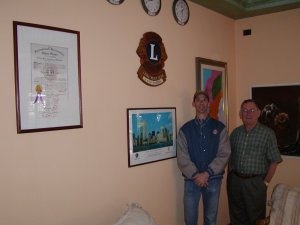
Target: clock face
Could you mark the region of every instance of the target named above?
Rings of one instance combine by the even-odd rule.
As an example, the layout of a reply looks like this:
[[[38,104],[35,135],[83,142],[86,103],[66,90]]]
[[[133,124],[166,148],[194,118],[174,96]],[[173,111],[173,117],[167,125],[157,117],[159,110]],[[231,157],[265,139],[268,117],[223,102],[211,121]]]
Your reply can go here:
[[[161,8],[161,0],[141,0],[142,4],[143,7],[146,13],[151,16],[156,16],[159,12]]]
[[[174,0],[173,5],[173,14],[175,19],[177,23],[181,25],[185,25],[188,21],[189,19],[189,8],[187,2],[184,0]]]
[[[107,0],[108,2],[114,5],[119,5],[125,1],[123,0]]]

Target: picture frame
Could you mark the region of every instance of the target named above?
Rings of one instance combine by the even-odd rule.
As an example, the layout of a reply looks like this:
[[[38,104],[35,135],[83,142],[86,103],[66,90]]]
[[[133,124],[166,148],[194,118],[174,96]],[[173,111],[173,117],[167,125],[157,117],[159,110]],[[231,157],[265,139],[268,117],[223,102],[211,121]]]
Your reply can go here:
[[[128,167],[132,167],[144,164],[151,163],[176,157],[176,137],[177,133],[176,126],[176,107],[168,107],[166,108],[127,108],[127,123],[128,145]]]
[[[210,106],[209,108],[211,117],[220,121],[226,126],[229,124],[228,117],[228,104],[227,81],[227,64],[228,63],[200,57],[196,57],[196,90],[199,91],[201,90],[206,92],[209,96]]]
[[[279,85],[257,85],[251,87],[251,98],[257,102],[258,106],[261,110],[261,115],[259,119],[260,123],[264,124],[274,130],[277,140],[278,147],[280,151],[281,155],[292,156],[300,156],[300,84],[281,84]]]
[[[80,33],[77,31],[17,21],[13,21],[14,52],[15,74],[15,97],[16,103],[17,133],[37,132],[64,129],[83,128],[82,110],[81,89],[80,43]]]

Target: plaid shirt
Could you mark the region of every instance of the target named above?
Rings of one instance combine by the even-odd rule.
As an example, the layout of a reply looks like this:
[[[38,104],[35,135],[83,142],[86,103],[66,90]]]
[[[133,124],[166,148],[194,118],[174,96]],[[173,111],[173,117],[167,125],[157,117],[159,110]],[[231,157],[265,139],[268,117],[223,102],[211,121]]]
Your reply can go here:
[[[247,132],[244,126],[240,126],[233,130],[232,134],[230,136],[231,149],[232,153],[231,156],[230,165],[231,169],[239,173],[244,174],[260,174],[265,175],[267,172],[270,164],[276,162],[278,163],[282,161],[279,150],[277,146],[277,142],[275,134],[271,129],[257,122],[257,125],[251,130]]]

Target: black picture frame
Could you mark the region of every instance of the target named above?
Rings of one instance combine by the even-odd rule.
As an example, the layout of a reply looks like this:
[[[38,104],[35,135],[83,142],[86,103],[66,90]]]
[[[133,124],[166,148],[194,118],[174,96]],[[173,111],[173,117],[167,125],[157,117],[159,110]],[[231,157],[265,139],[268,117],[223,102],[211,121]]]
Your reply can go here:
[[[255,86],[251,87],[251,97],[256,101],[258,105],[261,110],[261,115],[259,121],[274,130],[277,138],[278,147],[282,155],[293,156],[300,156],[300,84],[288,84],[286,85],[277,85]]]
[[[176,137],[177,133],[176,126],[176,107],[167,107],[165,108],[127,108],[127,123],[128,145],[128,167],[131,167],[173,158],[177,156],[176,151]]]

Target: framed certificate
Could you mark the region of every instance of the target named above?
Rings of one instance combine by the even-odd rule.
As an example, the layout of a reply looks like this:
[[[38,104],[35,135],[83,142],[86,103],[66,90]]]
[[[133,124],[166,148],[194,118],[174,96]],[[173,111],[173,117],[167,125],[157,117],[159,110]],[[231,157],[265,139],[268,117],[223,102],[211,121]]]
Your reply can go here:
[[[17,133],[35,132],[62,129],[83,128],[82,115],[81,90],[80,67],[80,33],[76,31],[53,27],[14,21],[13,24],[14,44],[15,76],[16,109],[17,123]]]
[[[130,167],[139,165],[158,161],[176,157],[176,108],[127,108],[128,134],[128,166]]]

